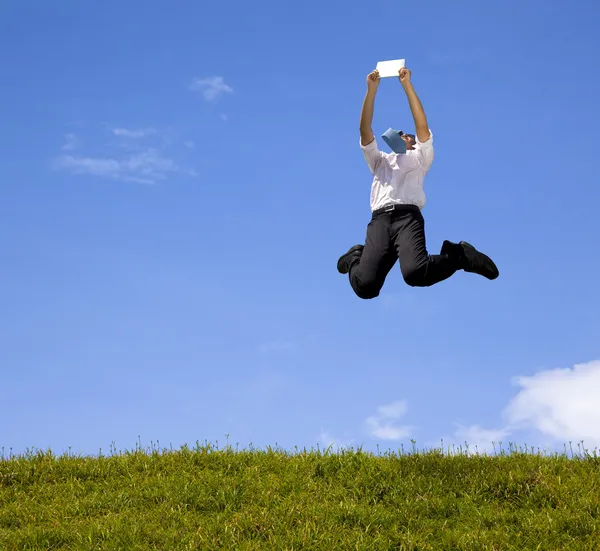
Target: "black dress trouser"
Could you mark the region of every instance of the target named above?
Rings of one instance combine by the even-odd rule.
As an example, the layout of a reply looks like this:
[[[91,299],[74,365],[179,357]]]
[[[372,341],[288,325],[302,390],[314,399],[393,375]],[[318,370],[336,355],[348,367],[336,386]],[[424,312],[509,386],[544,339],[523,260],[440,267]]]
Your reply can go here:
[[[389,212],[373,213],[372,218],[367,227],[366,240],[362,254],[357,255],[349,271],[350,284],[358,297],[366,299],[374,298],[378,296],[388,274],[398,259],[402,275],[408,285],[421,287],[430,286],[452,276],[459,268],[457,261],[445,255],[431,255],[427,253],[424,220],[419,207],[411,205],[402,205]]]

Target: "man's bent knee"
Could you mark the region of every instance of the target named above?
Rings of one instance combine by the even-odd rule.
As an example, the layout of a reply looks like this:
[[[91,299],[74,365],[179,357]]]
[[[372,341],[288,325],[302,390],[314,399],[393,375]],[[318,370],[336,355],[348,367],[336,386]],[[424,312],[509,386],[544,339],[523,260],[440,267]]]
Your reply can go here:
[[[426,264],[421,266],[412,266],[407,268],[403,268],[402,271],[403,278],[406,284],[413,287],[425,287],[430,285],[426,280],[426,272],[427,268]]]
[[[369,299],[373,299],[379,296],[380,292],[380,288],[372,286],[354,286],[353,289],[355,293],[359,298],[367,300]]]
[[[379,296],[382,285],[378,282],[374,280],[363,281],[357,277],[353,277],[355,278],[351,278],[351,285],[355,293],[359,298],[364,299],[371,299],[375,298]]]

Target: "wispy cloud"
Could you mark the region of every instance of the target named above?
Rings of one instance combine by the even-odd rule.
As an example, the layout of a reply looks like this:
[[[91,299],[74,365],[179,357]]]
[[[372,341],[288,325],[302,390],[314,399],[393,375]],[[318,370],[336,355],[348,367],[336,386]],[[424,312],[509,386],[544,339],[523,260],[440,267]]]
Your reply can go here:
[[[157,134],[157,130],[151,127],[150,128],[138,129],[133,130],[124,128],[114,128],[112,131],[115,136],[117,136],[135,139]]]
[[[402,400],[378,407],[377,414],[369,417],[365,421],[369,434],[373,437],[384,440],[399,440],[411,436],[413,429],[411,426],[399,424],[398,420],[406,414],[408,408],[406,401]]]
[[[326,431],[321,431],[318,438],[318,443],[324,447],[325,449],[329,448],[338,449],[351,448],[353,445],[353,440],[343,440],[336,438],[331,435]]]
[[[162,156],[158,151],[149,148],[149,150],[129,156],[123,159],[95,157],[76,157],[69,155],[64,155],[55,160],[54,167],[58,169],[64,169],[74,174],[81,175],[85,174],[93,176],[125,181],[149,184],[154,184],[158,180],[164,180],[169,172],[177,172],[181,170],[173,160]]]
[[[467,452],[481,454],[490,454],[499,449],[500,443],[504,444],[506,438],[512,433],[508,428],[494,429],[485,429],[478,425],[463,426],[459,424],[452,439],[446,439],[446,443],[455,444],[462,447],[462,453]]]
[[[80,139],[74,134],[70,133],[65,135],[65,142],[61,149],[64,151],[70,151],[75,149],[80,146]]]
[[[172,157],[167,154],[165,144],[155,139],[145,142],[140,141],[141,138],[152,137],[160,137],[158,131],[152,127],[129,129],[121,127],[110,128],[110,134],[116,137],[112,148],[103,147],[92,154],[81,153],[77,155],[71,151],[80,143],[78,138],[70,134],[68,140],[62,150],[71,152],[60,155],[53,160],[52,167],[57,170],[62,170],[77,175],[84,175],[127,182],[134,182],[146,184],[154,184],[165,179],[171,174],[180,173],[192,176],[198,175],[194,170],[182,168]]]
[[[213,77],[201,78],[195,78],[192,82],[189,88],[193,91],[201,91],[205,100],[210,102],[214,101],[223,94],[228,93],[233,93],[233,89],[229,85],[225,83],[224,78],[220,76],[211,76]]]
[[[189,149],[193,149],[195,148],[195,144],[193,141],[189,140],[184,142],[184,146]]]

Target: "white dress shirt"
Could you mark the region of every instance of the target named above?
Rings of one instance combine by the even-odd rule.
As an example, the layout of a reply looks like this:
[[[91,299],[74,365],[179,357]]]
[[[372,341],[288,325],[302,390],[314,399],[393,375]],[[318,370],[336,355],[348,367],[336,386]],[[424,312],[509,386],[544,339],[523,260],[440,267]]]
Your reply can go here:
[[[430,138],[425,142],[421,142],[415,136],[416,144],[414,150],[407,150],[405,154],[386,153],[379,150],[376,137],[369,145],[363,146],[361,140],[359,143],[373,177],[370,200],[371,211],[392,204],[407,204],[416,205],[421,209],[425,206],[426,198],[423,188],[425,176],[431,167],[434,158],[433,145],[433,136],[430,129]]]

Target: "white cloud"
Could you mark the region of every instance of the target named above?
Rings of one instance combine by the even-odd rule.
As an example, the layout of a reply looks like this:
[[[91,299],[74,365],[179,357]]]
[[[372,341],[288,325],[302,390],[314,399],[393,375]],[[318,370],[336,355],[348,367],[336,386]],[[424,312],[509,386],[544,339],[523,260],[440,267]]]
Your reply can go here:
[[[195,78],[189,88],[194,91],[201,91],[206,101],[214,101],[221,95],[225,93],[232,93],[233,89],[225,83],[224,78],[220,76],[212,76],[214,77],[202,78]]]
[[[407,409],[407,405],[406,401],[397,401],[387,405],[379,406],[378,411],[379,415],[385,418],[396,419],[400,418],[406,413]]]
[[[341,440],[334,437],[325,431],[321,431],[321,432],[318,438],[318,442],[323,445],[325,449],[330,448],[336,449],[351,448],[353,443],[353,440]]]
[[[365,423],[371,436],[385,440],[398,440],[408,437],[412,434],[413,427],[405,425],[398,424],[397,420],[404,416],[407,410],[407,406],[406,402],[402,400],[378,407],[376,415],[371,416],[366,419]]]
[[[501,413],[505,422],[503,427],[494,429],[486,429],[477,424],[469,426],[460,425],[452,437],[443,439],[445,449],[448,445],[461,446],[464,452],[466,446],[473,453],[491,453],[508,449],[508,445],[513,448],[533,449],[554,447],[557,451],[572,442],[579,446],[583,440],[583,448],[589,451],[600,447],[600,363],[600,359],[583,364],[577,364],[571,368],[564,368],[541,371],[531,376],[515,377],[512,382],[521,388],[505,407]],[[529,442],[517,442],[513,435],[518,432],[526,432],[538,440],[536,444]]]
[[[149,150],[120,159],[108,157],[77,157],[66,155],[59,157],[54,164],[55,169],[62,169],[78,175],[84,174],[111,179],[141,183],[152,184],[159,180],[164,180],[169,172],[176,172],[180,170],[173,160],[162,156],[159,152],[153,149]]]
[[[586,363],[577,364],[571,368],[544,370],[533,375],[513,378],[513,383],[520,388],[501,413],[504,423],[495,428],[486,428],[478,424],[465,425],[457,423],[453,436],[441,438],[444,453],[493,454],[512,449],[549,451],[553,447],[558,453],[571,443],[575,453],[600,449],[600,359]],[[370,436],[384,440],[398,440],[412,436],[413,427],[398,422],[407,414],[407,401],[401,400],[378,407],[376,414],[367,418],[365,423]],[[326,445],[339,444],[338,440],[325,432],[321,432],[320,439]],[[517,441],[515,434],[525,432],[535,440]],[[437,447],[439,443],[430,443]]]
[[[571,368],[541,371],[531,376],[516,377],[513,382],[522,388],[504,409],[503,414],[512,429],[533,429],[552,439],[563,442],[583,440],[586,448],[600,446],[600,359],[583,364],[577,364]]]
[[[121,127],[112,127],[109,132],[116,137],[113,144],[108,144],[109,149],[102,149],[92,155],[82,152],[77,155],[72,152],[62,154],[53,160],[52,167],[58,170],[62,170],[78,175],[86,175],[115,180],[152,184],[165,179],[171,174],[182,173],[191,176],[198,176],[194,170],[180,167],[174,159],[166,153],[167,145],[162,137],[156,138],[158,131],[152,127],[129,129]],[[78,138],[69,134],[67,144],[63,147],[63,151],[70,151],[79,143]],[[139,138],[150,137],[150,143],[139,142]],[[114,153],[115,147],[111,146],[117,146],[118,152]]]
[[[107,175],[114,176],[118,175],[121,170],[119,161],[112,159],[95,158],[85,157],[74,157],[69,155],[65,155],[58,158],[54,165],[57,168],[67,169],[77,174]]]
[[[473,453],[490,454],[499,449],[501,443],[504,450],[506,444],[505,438],[509,436],[511,432],[508,428],[496,429],[485,429],[478,425],[461,426],[454,432],[454,437],[451,441],[456,440],[455,444],[468,448],[468,451]]]
[[[132,130],[123,128],[115,128],[112,130],[113,134],[117,136],[135,139],[138,138],[142,138],[150,135],[154,135],[158,132],[155,129],[150,127],[150,128]]]
[[[78,137],[74,134],[70,133],[70,134],[65,135],[65,144],[60,148],[64,151],[68,151],[76,149],[80,144],[80,141]]]

